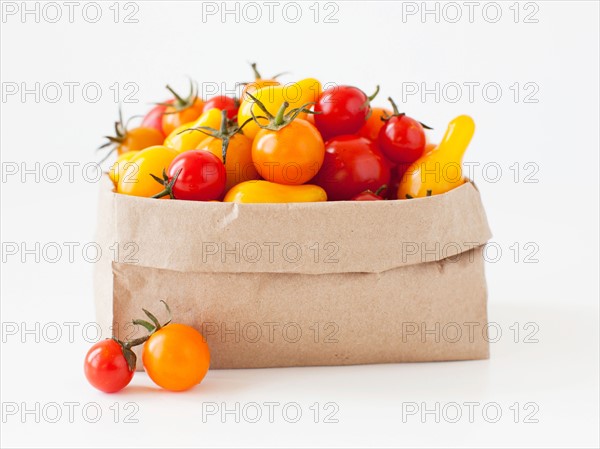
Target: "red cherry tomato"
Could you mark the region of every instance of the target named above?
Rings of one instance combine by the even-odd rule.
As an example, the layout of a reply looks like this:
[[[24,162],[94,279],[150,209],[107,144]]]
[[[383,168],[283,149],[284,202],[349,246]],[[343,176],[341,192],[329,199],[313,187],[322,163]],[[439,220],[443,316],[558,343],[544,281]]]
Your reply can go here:
[[[202,113],[214,108],[221,110],[221,111],[226,110],[228,118],[232,119],[236,117],[239,106],[239,103],[233,98],[225,96],[216,96],[204,102]]]
[[[226,182],[226,170],[220,158],[207,151],[194,150],[190,150],[182,153],[173,159],[167,171],[167,180],[165,180],[165,190],[155,197],[161,197],[171,193],[175,199],[199,201],[209,201],[219,199],[224,193]]]
[[[107,339],[94,344],[85,357],[84,367],[84,371],[87,378],[91,385],[104,392],[109,393],[117,392],[127,386],[130,382],[134,374],[134,369],[130,368],[124,355],[122,346],[114,340]]]
[[[321,169],[311,183],[319,185],[326,191],[328,200],[349,200],[362,192],[369,190],[374,191],[389,183],[390,177],[390,168],[388,163],[372,141],[366,138],[352,135],[334,137],[325,144],[325,158]]]
[[[361,90],[355,87],[349,86],[336,86],[322,92],[314,108],[317,113],[314,117],[316,127],[322,135],[325,140],[341,135],[357,133],[365,123],[370,109],[370,101],[376,96],[378,89],[370,98]]]
[[[140,127],[149,128],[153,128],[159,131],[166,138],[162,125],[162,118],[166,109],[165,105],[159,104],[161,105],[157,105],[149,111],[143,119]]]
[[[385,156],[393,163],[411,163],[415,161],[424,154],[426,143],[426,138],[424,128],[422,124],[416,120],[398,111],[396,104],[389,98],[393,108],[393,114],[379,131],[378,142],[379,147]]]
[[[385,193],[387,189],[387,185],[383,185],[376,192],[370,191],[372,190],[367,190],[357,195],[352,198],[353,201],[376,201],[383,200],[385,199],[381,196],[382,192]]]

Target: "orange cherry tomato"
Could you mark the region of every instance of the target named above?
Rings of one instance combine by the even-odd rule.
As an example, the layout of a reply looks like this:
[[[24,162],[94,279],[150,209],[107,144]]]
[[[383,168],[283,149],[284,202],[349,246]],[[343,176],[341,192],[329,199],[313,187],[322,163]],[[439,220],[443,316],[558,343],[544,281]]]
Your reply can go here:
[[[203,337],[195,328],[182,324],[169,324],[156,331],[144,344],[142,355],[143,364],[148,375],[158,386],[173,391],[182,391],[192,388],[203,380],[209,368],[210,362],[210,352],[208,346]]]
[[[261,179],[252,161],[252,140],[242,134],[234,134],[229,140],[226,153],[225,166],[227,179],[226,184],[226,192],[234,186],[244,181]],[[216,137],[207,137],[196,147],[199,150],[209,151],[223,161],[223,140]]]
[[[160,132],[153,128],[140,127],[127,130],[122,142],[117,147],[117,151],[119,155],[133,151],[139,151],[149,147],[162,144],[164,138]]]
[[[358,136],[365,137],[373,141],[377,141],[378,135],[381,128],[385,125],[385,121],[382,120],[381,117],[388,116],[392,116],[392,111],[388,109],[384,108],[377,107],[373,107],[372,112],[370,116],[362,127],[358,132]]]
[[[195,98],[191,104],[180,109],[176,106],[168,106],[163,116],[162,121],[163,131],[168,137],[175,129],[184,124],[195,121],[202,113],[204,102],[199,98]]]
[[[259,174],[265,179],[272,182],[288,185],[295,185],[304,184],[315,176],[321,167],[324,158],[325,148],[323,140],[318,130],[306,120],[296,119],[284,127],[278,130],[261,129],[254,139],[252,147],[252,159]]]

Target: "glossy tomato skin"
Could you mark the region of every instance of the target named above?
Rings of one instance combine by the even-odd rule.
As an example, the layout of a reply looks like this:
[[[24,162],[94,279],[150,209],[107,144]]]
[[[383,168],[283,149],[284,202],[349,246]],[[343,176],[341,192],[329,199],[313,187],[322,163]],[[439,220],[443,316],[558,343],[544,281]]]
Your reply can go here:
[[[84,367],[85,374],[90,384],[99,390],[108,393],[113,393],[119,391],[128,385],[133,377],[134,373],[129,367],[120,344],[110,338],[97,343],[91,347],[85,358]]]
[[[117,190],[118,193],[135,196],[146,197],[151,197],[159,193],[163,190],[163,186],[154,180],[151,175],[162,177],[163,171],[167,169],[173,160],[179,154],[176,150],[162,146],[153,146],[137,152],[129,159],[128,163],[123,165],[123,171],[118,175]]]
[[[190,150],[182,153],[175,157],[171,163],[167,172],[169,179],[179,174],[172,188],[172,192],[176,199],[199,201],[206,201],[217,200],[223,195],[226,183],[226,173],[225,168],[220,158],[207,151],[194,150]]]
[[[159,104],[152,108],[144,117],[141,124],[141,127],[151,128],[155,129],[161,133],[164,139],[166,136],[163,130],[162,121],[163,115],[166,110],[167,106],[162,104]]]
[[[293,121],[278,131],[263,129],[259,131],[252,143],[252,159],[258,173],[265,179],[272,182],[288,185],[298,185],[306,183],[318,173],[322,165],[325,152],[323,139],[315,127],[305,120],[297,118]]]
[[[229,141],[226,157],[225,170],[226,168],[226,191],[228,191],[234,186],[242,182],[260,179],[252,160],[252,140],[242,134],[239,133],[232,136]],[[222,153],[223,141],[215,137],[207,137],[198,145],[197,149],[203,151],[207,151],[213,154],[222,160]]]
[[[203,106],[202,113],[214,108],[221,110],[226,110],[228,118],[232,119],[237,116],[237,113],[239,105],[235,99],[230,97],[220,95],[222,96],[216,96],[206,101]]]
[[[405,115],[400,115],[396,116],[392,116],[379,131],[378,140],[379,147],[385,156],[391,161],[395,163],[411,163],[415,161],[424,154],[426,143],[426,138],[423,126],[417,121]]]
[[[163,388],[173,391],[183,391],[193,387],[202,381],[208,371],[210,363],[210,352],[208,346],[203,337],[198,331],[189,326],[181,324],[168,324],[153,334],[144,345],[142,356],[143,364],[148,375],[155,383]]]
[[[154,128],[144,127],[138,127],[126,131],[124,139],[117,148],[118,155],[133,151],[140,151],[152,146],[161,145],[164,140],[164,135],[158,130]]]
[[[383,198],[377,194],[371,191],[366,191],[357,195],[352,198],[353,201],[379,201],[385,199]]]
[[[384,108],[377,107],[373,107],[370,115],[364,124],[357,133],[359,136],[368,138],[373,141],[377,141],[380,129],[384,126],[386,122],[381,118],[383,117],[392,116],[392,111],[388,109]]]
[[[204,103],[200,98],[196,98],[191,105],[179,110],[173,106],[168,106],[162,118],[162,125],[163,133],[168,136],[170,134],[177,128],[182,125],[195,121],[202,113]]]
[[[389,184],[390,176],[390,166],[373,142],[366,138],[353,135],[337,136],[325,143],[325,156],[322,168],[311,183],[321,186],[326,191],[328,200],[350,200],[357,195],[367,190],[375,191],[383,185]]]
[[[352,86],[336,86],[322,92],[314,108],[317,113],[314,117],[315,125],[325,140],[341,135],[357,133],[365,123],[369,112],[369,100],[366,94],[361,90]]]

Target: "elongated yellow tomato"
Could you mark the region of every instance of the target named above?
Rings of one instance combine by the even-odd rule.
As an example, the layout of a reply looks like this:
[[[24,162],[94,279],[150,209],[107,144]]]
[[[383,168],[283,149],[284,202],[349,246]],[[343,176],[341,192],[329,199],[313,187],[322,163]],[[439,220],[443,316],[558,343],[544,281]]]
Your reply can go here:
[[[138,152],[129,160],[124,171],[119,177],[117,188],[117,192],[128,195],[146,197],[151,197],[161,192],[165,187],[152,178],[152,174],[162,179],[163,170],[167,170],[172,161],[179,153],[174,149],[163,146],[153,146]]]
[[[262,87],[251,94],[260,101],[272,115],[275,115],[281,106],[286,100],[289,104],[289,110],[297,108],[309,103],[316,102],[322,90],[320,82],[313,78],[307,78],[295,83],[290,83],[283,85]],[[256,117],[265,116],[265,114],[251,97],[247,96],[241,103],[238,113],[238,123],[240,126],[252,117],[252,111]],[[244,128],[244,134],[252,140],[261,128],[255,122],[249,122]],[[258,120],[260,124],[267,124],[268,120],[260,118]],[[305,118],[306,114],[302,113],[298,118]]]
[[[410,165],[403,176],[398,188],[398,199],[407,199],[442,194],[447,192],[465,183],[465,179],[462,174],[462,169],[461,165],[464,154],[470,142],[475,130],[475,125],[473,119],[466,115],[461,115],[452,120],[449,124],[440,144],[434,149],[420,158]]]
[[[180,126],[170,133],[164,141],[164,146],[175,149],[180,152],[195,149],[199,144],[203,140],[208,136],[204,133],[196,130],[191,130],[191,128],[206,127],[218,129],[221,121],[221,110],[214,108],[203,113],[197,120]]]
[[[130,161],[137,153],[137,151],[130,151],[120,155],[109,169],[108,173],[110,178],[116,186],[118,183],[120,175],[125,171],[127,165]]]
[[[283,185],[262,180],[256,181],[248,181],[238,184],[228,191],[222,202],[253,203],[284,203],[307,202],[322,202],[327,200],[326,192],[319,186],[307,184],[303,185]]]

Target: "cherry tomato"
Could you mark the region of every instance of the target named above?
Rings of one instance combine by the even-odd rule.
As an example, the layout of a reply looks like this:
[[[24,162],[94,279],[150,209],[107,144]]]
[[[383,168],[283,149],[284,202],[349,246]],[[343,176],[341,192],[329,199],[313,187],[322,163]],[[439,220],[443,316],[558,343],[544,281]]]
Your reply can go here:
[[[165,181],[165,190],[157,195],[159,197],[172,193],[174,199],[198,201],[209,201],[218,199],[223,195],[226,183],[226,173],[225,168],[220,158],[209,152],[196,150],[189,150],[179,154],[171,163],[167,171],[167,178]]]
[[[384,200],[382,193],[386,193],[387,189],[387,185],[382,185],[378,190],[374,192],[370,190],[367,190],[357,195],[352,198],[353,201],[375,201]]]
[[[151,146],[163,144],[164,136],[160,131],[154,128],[141,126],[131,129],[127,129],[127,125],[124,121],[120,110],[119,112],[119,119],[115,123],[115,135],[111,136],[105,136],[107,140],[99,149],[106,148],[110,148],[110,150],[103,160],[105,160],[116,148],[118,155],[133,151],[139,151]]]
[[[322,187],[327,193],[328,200],[350,200],[356,195],[367,190],[375,191],[383,185],[388,185],[390,178],[390,169],[388,163],[377,148],[376,144],[366,138],[352,135],[335,137],[325,143],[325,156],[322,168],[312,182]]]
[[[169,135],[170,133],[181,125],[195,121],[202,113],[204,102],[200,99],[196,99],[191,105],[177,111],[174,106],[167,107],[167,108],[163,117],[162,124],[165,135]]]
[[[152,146],[136,153],[124,166],[124,171],[120,173],[117,185],[117,192],[124,194],[145,197],[151,197],[157,194],[163,190],[162,186],[152,178],[152,174],[159,176],[167,169],[175,157],[179,154],[176,150],[162,146]]]
[[[138,127],[130,130],[127,130],[123,140],[117,147],[117,151],[119,155],[132,151],[139,151],[149,147],[162,144],[164,137],[161,132],[153,128]]]
[[[377,141],[378,136],[380,129],[384,126],[385,122],[382,118],[391,115],[392,111],[388,109],[384,108],[374,107],[369,118],[368,118],[364,124],[357,133],[359,136],[368,138],[373,141]]]
[[[234,186],[244,181],[261,179],[252,161],[252,140],[242,134],[235,134],[229,138],[229,142],[227,146],[225,167],[226,173],[226,186],[225,190],[228,191]],[[216,137],[207,137],[198,145],[197,149],[203,151],[208,151],[222,160],[223,144],[223,140]]]
[[[143,119],[141,125],[143,127],[149,128],[153,128],[159,131],[163,136],[163,140],[166,135],[163,130],[162,123],[163,115],[166,110],[167,106],[166,104],[158,104],[149,111]],[[173,100],[170,100],[166,103],[172,103]]]
[[[84,370],[86,377],[91,385],[100,390],[107,393],[111,393],[119,391],[128,385],[133,377],[134,371],[129,365],[124,355],[122,346],[113,339],[107,339],[97,343],[91,347],[85,358],[84,365]]]
[[[239,107],[239,104],[236,99],[230,97],[224,96],[217,96],[210,99],[205,102],[202,111],[203,113],[211,109],[215,108],[221,110],[226,110],[228,118],[232,119],[237,116],[237,112]]]
[[[296,119],[277,131],[266,129],[261,129],[254,139],[252,146],[252,159],[259,174],[265,179],[272,182],[288,185],[296,185],[303,184],[313,178],[320,169],[323,162],[325,150],[323,140],[316,128],[305,120],[301,119]]]
[[[314,118],[316,126],[325,140],[341,135],[357,133],[365,123],[370,109],[370,101],[374,98],[378,91],[379,87],[373,96],[369,97],[361,90],[352,86],[336,86],[322,92],[318,99],[314,109],[317,113]]]
[[[242,92],[241,99],[243,100],[247,98],[247,93],[254,94],[255,91],[264,87],[281,85],[275,78],[279,75],[276,75],[271,78],[262,78],[261,74],[258,72],[256,63],[252,63],[251,66],[254,73],[255,79],[254,81],[246,84]]]
[[[394,163],[411,163],[415,161],[424,154],[426,143],[425,131],[423,125],[419,122],[403,113],[399,113],[398,108],[391,98],[387,98],[392,103],[393,113],[386,121],[384,125],[379,131],[378,140],[379,147],[385,156]]]
[[[181,391],[189,389],[201,382],[208,370],[210,363],[210,351],[202,335],[192,327],[181,324],[169,324],[156,331],[145,343],[142,354],[143,364],[148,375],[160,387],[173,391]]]
[[[180,126],[194,121],[202,114],[204,103],[202,99],[198,97],[196,86],[191,82],[189,95],[184,98],[175,92],[171,87],[167,85],[167,89],[174,95],[174,99],[167,106],[162,119],[162,125],[163,133],[167,136]]]

